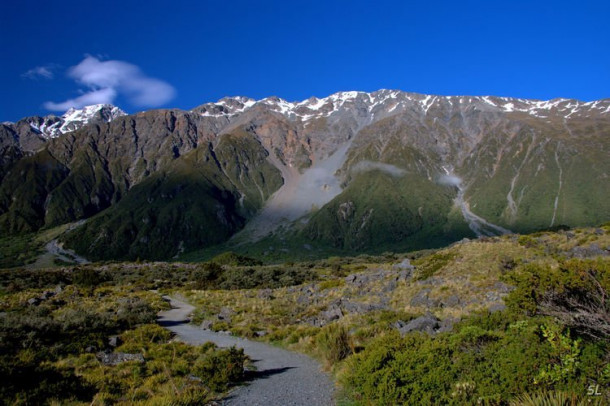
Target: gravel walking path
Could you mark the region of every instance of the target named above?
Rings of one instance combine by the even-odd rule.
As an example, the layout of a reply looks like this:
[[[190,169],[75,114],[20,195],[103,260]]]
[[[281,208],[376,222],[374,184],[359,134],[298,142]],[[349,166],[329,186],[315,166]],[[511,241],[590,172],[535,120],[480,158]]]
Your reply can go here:
[[[333,396],[334,386],[328,374],[321,372],[319,363],[304,355],[288,351],[265,344],[201,329],[187,323],[188,317],[195,307],[175,298],[170,298],[172,310],[161,312],[158,319],[159,324],[173,332],[183,341],[192,344],[199,344],[210,341],[221,347],[235,346],[242,349],[252,359],[257,370],[250,374],[251,381],[229,393],[221,404],[225,405],[306,406],[325,406],[334,404]]]

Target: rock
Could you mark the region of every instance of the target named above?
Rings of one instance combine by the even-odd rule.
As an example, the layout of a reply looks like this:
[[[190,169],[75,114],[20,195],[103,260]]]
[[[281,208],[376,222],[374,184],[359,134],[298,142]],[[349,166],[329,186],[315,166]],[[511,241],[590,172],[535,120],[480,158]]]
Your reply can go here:
[[[392,269],[396,270],[401,271],[410,271],[411,273],[415,270],[415,266],[411,265],[409,258],[405,258],[403,261],[398,264],[393,265]]]
[[[47,300],[54,296],[55,296],[55,292],[51,291],[44,291],[39,298],[42,300]]]
[[[104,365],[109,366],[114,366],[126,362],[133,361],[141,363],[145,362],[144,356],[138,353],[134,354],[126,353],[110,353],[100,352],[96,354],[96,358]]]
[[[503,311],[507,308],[505,304],[501,303],[495,303],[490,306],[489,305],[488,311],[491,313],[500,312],[498,311]]]
[[[89,346],[85,348],[85,352],[88,353],[92,353],[96,351],[96,348],[93,346]]]
[[[267,332],[264,330],[259,330],[261,331],[256,331],[255,334],[256,337],[263,337],[267,335]]]
[[[112,347],[118,347],[121,343],[122,342],[119,336],[110,336],[108,340],[108,345]]]
[[[352,274],[345,277],[345,282],[350,284],[354,284],[355,283],[357,279],[357,275],[356,274]]]
[[[267,288],[268,289],[263,289],[258,291],[257,296],[258,298],[268,300],[266,299],[271,299],[273,298],[272,294],[273,292],[272,290]]]
[[[459,318],[448,318],[441,321],[430,313],[427,313],[423,316],[421,316],[408,322],[398,321],[393,324],[393,327],[399,331],[402,336],[410,332],[415,331],[424,332],[431,335],[441,333],[452,331],[454,324],[459,322]]]
[[[330,323],[343,317],[344,315],[339,305],[342,301],[337,301],[337,302],[330,304],[325,311],[320,312],[318,316],[311,317],[304,320],[304,322],[311,325],[315,327],[322,327]]]
[[[406,281],[412,278],[413,274],[413,270],[404,270],[399,272],[397,277],[396,280],[397,281]]]
[[[321,316],[328,322],[334,321],[339,319],[343,317],[343,313],[340,307],[336,304],[331,304],[327,309],[326,311],[321,312]]]
[[[345,282],[356,287],[360,288],[365,285],[370,284],[374,282],[380,281],[391,275],[395,273],[382,270],[375,271],[377,272],[364,273],[352,274],[345,277]]]
[[[193,382],[202,382],[202,379],[196,376],[189,374],[186,378],[188,381]],[[210,405],[216,405],[216,403],[210,403]]]
[[[346,221],[352,217],[355,211],[355,206],[353,202],[351,201],[347,201],[349,202],[342,203],[339,205],[339,209],[337,211],[337,216],[341,218],[344,221]]]
[[[405,327],[407,323],[401,320],[397,320],[399,321],[393,322],[391,326],[396,329],[399,330]]]
[[[389,293],[394,291],[397,287],[397,282],[393,280],[383,286],[382,291],[384,293]]]
[[[347,301],[341,300],[341,307],[346,313],[363,314],[368,313],[373,311],[387,309],[387,306],[379,304],[373,304],[354,302]]]
[[[236,313],[232,310],[226,307],[222,307],[220,312],[217,316],[218,320],[228,322],[226,323],[231,323],[231,316],[235,314]]]
[[[603,229],[599,228],[598,228],[594,230],[594,233],[597,235],[604,235],[605,233]]]
[[[30,298],[27,302],[27,304],[33,306],[37,306],[41,303],[55,296],[57,294],[53,291],[48,291],[43,291],[38,297],[34,298]]]
[[[39,298],[30,298],[29,300],[28,298],[27,304],[31,306],[38,306],[41,302]]]
[[[324,320],[318,317],[310,317],[306,319],[305,318],[304,322],[314,327],[322,327],[328,323]]]
[[[305,295],[301,295],[297,297],[296,302],[301,305],[308,305],[310,304],[312,300],[310,296]]]
[[[459,319],[455,318],[448,318],[441,321],[435,333],[440,333],[449,332],[453,330],[453,327],[455,323],[459,322]]]
[[[460,297],[454,294],[455,295],[451,295],[445,299],[441,300],[441,304],[445,307],[456,307],[460,305],[461,303]]]
[[[214,323],[210,320],[205,320],[201,323],[200,328],[201,328],[205,330],[210,330],[213,324]]]
[[[439,299],[431,299],[429,296],[431,289],[427,288],[422,290],[416,294],[410,302],[410,305],[416,307],[438,307],[439,303]]]
[[[500,281],[498,281],[493,285],[493,289],[502,294],[507,294],[514,290],[515,288]]]
[[[394,324],[394,327],[399,331],[402,336],[410,332],[415,331],[424,332],[430,334],[434,334],[440,326],[439,321],[436,317],[429,313],[414,319],[406,323],[402,321],[399,321]]]
[[[568,253],[571,257],[578,258],[586,258],[600,256],[606,256],[610,255],[610,251],[606,249],[602,249],[599,245],[594,243],[589,245],[588,247],[580,247],[578,246],[571,249]]]
[[[445,280],[444,278],[432,276],[426,279],[417,281],[416,284],[420,286],[439,286],[445,284]]]

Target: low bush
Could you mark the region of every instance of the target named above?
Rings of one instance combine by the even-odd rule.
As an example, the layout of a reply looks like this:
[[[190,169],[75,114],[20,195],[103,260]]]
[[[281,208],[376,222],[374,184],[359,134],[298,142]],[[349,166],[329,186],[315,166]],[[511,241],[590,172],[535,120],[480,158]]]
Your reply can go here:
[[[214,257],[211,262],[221,265],[240,266],[253,266],[262,265],[262,262],[258,260],[244,256],[229,251],[220,254]]]
[[[333,323],[322,328],[315,338],[315,343],[320,354],[326,362],[329,367],[348,357],[353,352],[351,340],[348,329],[343,325],[337,323]]]
[[[575,341],[565,332],[561,333],[566,345],[554,345],[544,333],[550,330],[556,331],[559,327],[546,319],[514,322],[502,329],[489,330],[483,327],[489,323],[488,316],[473,319],[458,327],[458,332],[432,337],[417,333],[409,334],[403,338],[396,333],[390,334],[371,343],[360,353],[348,358],[343,378],[345,385],[353,391],[357,400],[382,405],[405,404],[450,404],[459,405],[472,403],[489,404],[504,404],[535,386],[541,389],[561,389],[571,393],[581,393],[591,381],[601,382],[597,373],[604,364],[603,358],[596,361],[589,359],[595,366],[581,363],[580,350],[574,351]],[[595,351],[595,347],[586,351]]]

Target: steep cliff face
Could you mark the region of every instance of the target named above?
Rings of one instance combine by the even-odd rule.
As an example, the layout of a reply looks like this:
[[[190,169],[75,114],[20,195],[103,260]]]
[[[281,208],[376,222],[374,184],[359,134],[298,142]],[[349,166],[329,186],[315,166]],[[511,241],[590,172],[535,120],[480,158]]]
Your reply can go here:
[[[129,116],[105,116],[55,138],[24,132],[27,121],[0,126],[0,177],[0,227],[5,234],[32,231],[81,219],[90,219],[66,237],[67,243],[90,258],[165,258],[232,239],[236,244],[247,244],[272,236],[351,250],[365,250],[382,247],[408,249],[444,244],[466,236],[497,234],[512,231],[529,231],[563,225],[590,225],[610,220],[610,164],[607,158],[610,147],[610,99],[587,103],[571,100],[538,101],[489,97],[440,97],[385,90],[371,93],[349,92],[292,103],[274,97],[258,101],[241,97],[227,98],[186,111],[156,110]]]

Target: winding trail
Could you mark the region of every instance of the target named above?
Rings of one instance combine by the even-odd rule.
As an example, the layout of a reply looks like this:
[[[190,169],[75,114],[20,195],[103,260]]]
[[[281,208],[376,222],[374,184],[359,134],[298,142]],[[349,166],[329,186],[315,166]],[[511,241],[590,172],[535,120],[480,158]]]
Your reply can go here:
[[[190,305],[175,298],[169,298],[172,307],[170,311],[159,312],[158,323],[162,326],[173,332],[183,341],[190,344],[199,344],[210,341],[221,347],[235,346],[242,349],[253,360],[257,370],[251,374],[251,382],[234,390],[222,401],[221,405],[287,405],[299,406],[313,405],[325,406],[334,404],[333,396],[334,388],[332,381],[328,375],[320,371],[320,365],[312,359],[304,355],[291,352],[265,344],[201,329],[189,324],[189,316],[195,308]]]

